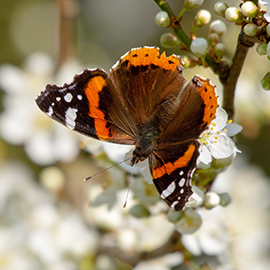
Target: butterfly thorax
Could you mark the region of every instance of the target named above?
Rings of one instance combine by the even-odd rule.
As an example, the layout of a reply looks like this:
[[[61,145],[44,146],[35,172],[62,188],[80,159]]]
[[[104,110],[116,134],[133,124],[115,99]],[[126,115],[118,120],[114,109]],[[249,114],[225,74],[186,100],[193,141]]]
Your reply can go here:
[[[135,149],[133,152],[133,157],[130,163],[131,167],[132,166],[140,161],[143,161],[149,157],[149,156],[157,146],[158,142],[157,141],[159,137],[160,132],[153,128],[149,129],[146,129],[146,132],[145,132],[136,139],[135,145]]]

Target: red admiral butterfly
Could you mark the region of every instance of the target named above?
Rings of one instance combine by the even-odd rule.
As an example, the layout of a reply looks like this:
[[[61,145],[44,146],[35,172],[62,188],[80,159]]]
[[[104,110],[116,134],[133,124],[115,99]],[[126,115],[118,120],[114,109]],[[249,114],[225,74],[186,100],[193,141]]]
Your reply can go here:
[[[173,55],[166,57],[165,53],[159,54],[159,49],[155,47],[143,47],[130,50],[112,68],[109,75],[101,69],[86,70],[75,76],[73,82],[59,87],[55,85],[47,85],[45,90],[39,95],[36,101],[40,109],[53,119],[73,130],[99,140],[121,144],[127,144],[136,145],[130,164],[131,166],[148,158],[154,183],[162,198],[175,210],[182,210],[192,193],[191,180],[199,153],[198,149],[200,145],[198,139],[202,132],[206,130],[211,122],[215,117],[218,104],[214,86],[206,79],[196,76],[184,87],[185,80],[182,74],[184,64],[179,56]]]

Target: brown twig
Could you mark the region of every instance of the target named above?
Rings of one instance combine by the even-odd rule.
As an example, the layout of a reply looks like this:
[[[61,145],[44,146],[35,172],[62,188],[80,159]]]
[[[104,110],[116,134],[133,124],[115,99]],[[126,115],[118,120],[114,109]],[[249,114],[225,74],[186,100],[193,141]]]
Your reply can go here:
[[[223,70],[217,71],[220,80],[223,85],[223,107],[226,111],[230,119],[232,119],[234,115],[234,99],[236,84],[239,77],[247,54],[250,47],[252,47],[255,43],[260,41],[255,37],[250,37],[245,34],[241,31],[239,35],[236,49],[231,66],[223,66]]]
[[[59,49],[58,56],[58,65],[56,66],[60,67],[64,62],[72,57],[73,57],[74,53],[74,29],[73,31],[75,17],[77,13],[78,8],[74,0],[57,0],[59,16],[59,46],[58,44]]]
[[[182,245],[180,241],[180,235],[176,230],[172,235],[169,240],[160,247],[150,252],[143,252],[138,254],[133,253],[129,253],[122,250],[120,250],[116,247],[109,247],[101,243],[100,243],[98,248],[98,252],[104,253],[119,260],[128,264],[134,266],[139,262],[143,260],[147,260],[151,259],[156,258],[165,254],[173,252],[178,250],[182,250],[183,249]]]

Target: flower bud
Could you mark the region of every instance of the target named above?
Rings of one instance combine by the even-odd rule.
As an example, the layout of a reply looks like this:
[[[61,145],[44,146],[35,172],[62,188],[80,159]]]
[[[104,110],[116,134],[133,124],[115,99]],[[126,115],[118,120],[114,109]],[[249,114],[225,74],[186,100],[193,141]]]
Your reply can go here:
[[[177,46],[178,44],[179,46],[179,39],[178,41],[177,37],[170,33],[166,33],[161,36],[160,42],[163,47],[168,48],[173,48]]]
[[[170,25],[170,19],[167,13],[168,12],[162,11],[160,11],[155,17],[155,21],[157,24],[158,25],[162,27],[166,27]]]
[[[262,43],[258,44],[258,45],[256,49],[257,53],[260,55],[266,55],[267,53],[267,44],[263,43]]]
[[[244,33],[249,36],[253,36],[257,33],[258,29],[257,25],[256,25],[252,23],[249,23],[245,25],[243,29]]]
[[[207,209],[211,209],[215,207],[220,204],[220,198],[218,194],[214,192],[207,192],[205,195],[204,203],[204,207]]]
[[[208,36],[208,42],[211,47],[213,47],[218,43],[220,42],[220,39],[218,34],[214,33],[210,34]]]
[[[214,12],[218,15],[223,16],[221,17],[225,17],[225,12],[228,7],[229,7],[226,3],[222,2],[217,2],[216,4],[215,2],[214,8]]]
[[[270,37],[270,25],[269,23],[266,27],[266,31],[268,36]]]
[[[228,193],[221,193],[220,195],[219,193],[220,201],[220,205],[224,207],[228,206],[231,202],[231,198]]]
[[[270,55],[270,42],[268,42],[267,47],[267,53],[269,57]]]
[[[208,44],[206,40],[207,39],[201,38],[197,38],[191,42],[190,49],[197,57],[201,57],[206,54],[208,48]]]
[[[270,72],[268,72],[263,78],[260,83],[264,90],[270,90]]]
[[[209,27],[209,31],[210,35],[211,33],[215,33],[219,35],[220,37],[226,33],[227,29],[226,25],[220,20],[216,20],[212,22],[211,23]]]
[[[137,218],[146,217],[150,215],[150,213],[144,206],[140,204],[137,204],[133,206],[129,211],[129,213],[133,216]]]
[[[235,7],[232,7],[228,8],[225,12],[225,17],[227,21],[232,22],[241,22],[243,17],[242,13],[236,8]]]
[[[242,4],[241,8],[242,14],[246,17],[254,17],[252,18],[256,17],[258,13],[258,9],[256,5],[251,1],[246,1],[246,2]]]
[[[211,19],[211,13],[207,10],[203,9],[199,11],[196,15],[193,23],[196,28],[200,28],[209,23]]]
[[[218,59],[219,60],[221,60],[224,55],[225,55],[226,47],[223,43],[217,43],[214,47],[214,52]]]
[[[178,222],[184,215],[185,214],[181,211],[175,211],[170,209],[168,213],[167,218],[169,222],[174,223]]]
[[[185,9],[190,10],[194,9],[195,8],[200,7],[204,1],[205,0],[185,0],[183,5]]]

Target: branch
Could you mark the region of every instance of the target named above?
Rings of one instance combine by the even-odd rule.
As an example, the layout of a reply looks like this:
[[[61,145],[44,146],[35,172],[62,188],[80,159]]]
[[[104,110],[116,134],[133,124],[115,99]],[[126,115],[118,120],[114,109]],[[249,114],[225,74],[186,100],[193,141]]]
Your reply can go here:
[[[249,48],[253,46],[259,40],[255,37],[250,37],[245,34],[241,31],[238,37],[238,41],[234,57],[231,66],[223,73],[219,72],[219,78],[223,85],[223,107],[226,111],[230,119],[232,119],[234,114],[234,95],[237,81],[239,77]]]
[[[77,9],[76,4],[74,0],[57,0],[58,9],[59,15],[59,41],[58,62],[58,67],[59,67],[67,60],[73,57],[74,53],[74,22],[77,11]]]
[[[104,253],[130,265],[134,266],[138,263],[143,260],[147,260],[159,257],[168,253],[170,253],[178,250],[182,250],[183,248],[180,241],[180,235],[176,230],[172,235],[169,240],[160,247],[150,252],[143,252],[138,254],[130,253],[124,251],[119,249],[116,247],[109,247],[101,243],[100,243],[98,248],[98,252]]]

